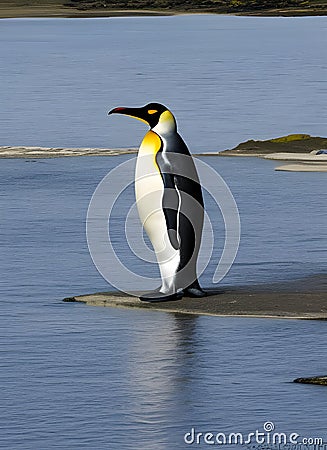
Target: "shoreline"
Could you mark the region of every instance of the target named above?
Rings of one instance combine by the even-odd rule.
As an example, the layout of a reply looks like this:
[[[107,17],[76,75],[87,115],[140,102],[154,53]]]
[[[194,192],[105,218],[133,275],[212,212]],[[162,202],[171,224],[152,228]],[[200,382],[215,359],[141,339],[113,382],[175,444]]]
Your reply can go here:
[[[0,149],[0,159],[29,159],[34,160],[41,159],[64,158],[95,156],[106,156],[135,155],[139,152],[137,148],[84,148],[46,147],[2,146]],[[259,157],[265,159],[284,161],[292,161],[296,164],[288,164],[281,166],[275,167],[275,171],[302,172],[327,172],[327,155],[323,155],[320,161],[315,157],[303,160],[300,155],[292,154],[290,158],[267,158],[265,154],[252,153],[244,154],[225,154],[223,150],[222,152],[198,153],[193,153],[192,156],[197,157],[215,157],[219,156],[242,157]]]
[[[124,155],[132,155],[137,154],[138,148],[67,148],[20,146],[0,146],[0,159],[30,159],[32,160],[41,159],[75,157],[105,156],[110,157]],[[193,153],[192,156],[197,157],[258,157],[278,161],[292,162],[296,164],[288,164],[281,166],[275,167],[275,171],[308,172],[327,172],[327,155],[308,155],[298,154],[294,153],[282,154],[282,157],[278,157],[278,153],[267,156],[266,154],[251,153],[243,154],[231,153],[225,154],[226,150],[219,152],[215,152]]]
[[[67,7],[49,7],[45,6],[37,7],[39,6],[21,7],[4,7],[0,5],[0,19],[9,19],[28,18],[32,19],[39,18],[66,18],[70,19],[79,18],[100,18],[133,17],[159,17],[180,15],[184,13],[149,10],[130,10],[112,9],[107,11],[87,10],[79,10]]]
[[[327,277],[324,273],[294,281],[249,286],[229,287],[222,287],[216,290],[207,289],[208,296],[200,299],[185,297],[181,300],[157,303],[142,302],[136,297],[120,292],[100,292],[92,294],[72,296],[62,300],[68,303],[72,302],[83,303],[89,306],[113,307],[133,309],[142,309],[174,313],[212,316],[229,317],[263,318],[280,319],[317,320],[327,320],[327,304],[326,300],[327,288]]]
[[[111,8],[79,9],[58,4],[38,6],[29,6],[23,5],[15,6],[3,4],[0,7],[0,19],[31,18],[96,18],[135,17],[157,17],[187,15],[226,15],[248,17],[314,17],[327,15],[327,6],[300,8],[279,8],[258,10],[246,11],[223,11],[215,9],[196,8],[186,9],[141,9],[117,9]]]
[[[30,146],[0,146],[0,158],[32,158],[39,157],[39,158],[79,156],[115,156],[125,154],[133,154],[138,152],[138,148],[134,147],[122,148],[73,147],[52,147]],[[222,151],[196,153],[192,153],[193,156],[220,157],[257,157],[269,160],[291,162],[316,163],[323,164],[327,164],[327,154],[318,155],[311,153],[290,152],[262,153],[251,151],[242,154],[232,150],[220,150]]]
[[[281,166],[275,167],[275,171],[279,171],[298,172],[327,172],[327,163],[323,163],[319,162],[319,163],[300,162],[296,164],[288,164]]]
[[[135,154],[139,150],[136,148],[78,148],[52,147],[24,146],[0,146],[0,159],[28,159],[51,158],[68,157],[91,156],[117,156],[127,154]]]

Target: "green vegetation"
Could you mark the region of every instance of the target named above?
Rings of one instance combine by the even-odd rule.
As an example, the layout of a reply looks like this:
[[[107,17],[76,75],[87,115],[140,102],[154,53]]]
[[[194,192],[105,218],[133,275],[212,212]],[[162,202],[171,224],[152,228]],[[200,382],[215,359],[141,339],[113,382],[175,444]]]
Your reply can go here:
[[[311,136],[306,134],[292,134],[290,135],[289,135],[277,138],[271,139],[270,142],[279,143],[284,143],[301,140],[311,138]]]
[[[315,137],[305,134],[293,134],[290,135],[264,141],[257,140],[250,140],[242,143],[232,149],[220,152],[220,156],[255,155],[263,155],[282,152],[283,153],[309,153],[318,150],[327,148],[327,138],[319,137]]]
[[[327,15],[327,0],[0,0],[0,17],[63,16],[77,17],[82,16],[104,16],[138,14],[170,14],[182,12],[197,13],[195,12],[225,13],[272,16]]]

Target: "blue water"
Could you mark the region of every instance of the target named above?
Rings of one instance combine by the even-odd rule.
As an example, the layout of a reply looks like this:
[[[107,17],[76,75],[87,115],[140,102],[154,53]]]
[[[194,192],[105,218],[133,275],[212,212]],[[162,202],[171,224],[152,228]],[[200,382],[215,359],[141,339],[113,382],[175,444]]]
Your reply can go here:
[[[194,427],[197,432],[251,433],[268,421],[274,422],[277,432],[297,433],[302,437],[323,437],[326,442],[325,387],[292,384],[294,377],[326,374],[325,322],[204,317],[92,307],[61,303],[63,297],[110,289],[93,264],[86,245],[85,220],[89,201],[100,179],[129,156],[0,161],[0,219],[1,241],[0,266],[0,448],[13,450],[84,449],[172,450],[193,447],[185,444],[182,437]],[[321,134],[325,119],[323,82],[325,66],[321,64],[323,31],[327,23],[325,18],[299,19],[256,19],[203,16],[149,19],[85,20],[23,20],[0,21],[1,53],[5,63],[0,65],[1,91],[1,144],[121,146],[134,145],[145,130],[134,122],[109,122],[104,113],[113,103],[144,103],[145,85],[162,100],[166,86],[173,88],[167,102],[179,112],[182,134],[200,150],[199,125],[211,150],[237,143],[247,136],[263,137],[299,131]],[[275,162],[249,158],[204,158],[227,182],[238,204],[242,228],[240,249],[234,265],[221,285],[247,284],[295,279],[326,271],[326,174],[274,172]],[[214,223],[217,240],[214,256],[202,278],[203,285],[209,285],[222,247],[222,221],[209,196],[205,198],[207,210]],[[132,267],[141,267],[121,241],[126,205],[133,200],[132,188],[125,193],[117,212],[116,245]],[[161,47],[159,59],[157,39],[165,34],[170,41],[179,36],[176,54]],[[198,52],[201,41],[211,55],[213,47],[223,53],[219,64],[205,58],[205,51]],[[242,71],[256,61],[257,78],[241,81]],[[224,89],[217,89],[212,73],[224,80]],[[148,52],[143,51],[146,31],[158,37],[147,41]],[[160,71],[159,60],[166,62],[167,74]],[[113,67],[107,57],[109,50],[117,65]],[[266,84],[275,78],[274,94]],[[143,269],[153,275],[156,269],[148,265]],[[189,105],[203,101],[197,111]],[[137,87],[130,82],[140,73]],[[148,64],[142,66],[141,52]],[[154,85],[161,73],[159,88]],[[293,99],[287,102],[281,92]]]
[[[85,218],[89,200],[97,184],[109,170],[129,156],[34,160],[2,160],[0,169],[2,250],[0,262],[1,276],[1,362],[0,449],[121,449],[184,448],[183,437],[193,427],[199,431],[248,433],[261,428],[266,421],[273,421],[280,432],[296,432],[302,436],[325,436],[325,392],[323,388],[291,384],[295,377],[325,372],[325,322],[311,322],[193,317],[170,314],[88,307],[61,303],[63,297],[110,288],[97,272],[88,253],[85,234]],[[224,281],[224,285],[291,279],[316,273],[326,265],[325,205],[323,194],[325,179],[324,173],[301,174],[273,171],[275,163],[258,159],[202,158],[218,170],[228,183],[240,208],[242,227],[241,245],[235,264]],[[205,286],[210,283],[215,263],[213,259],[201,280]],[[133,267],[133,259],[127,252],[124,256]],[[206,196],[209,215],[214,213]]]
[[[325,17],[293,18],[260,18],[205,15],[153,18],[95,19],[70,19],[0,20],[1,145],[20,145],[106,147],[136,146],[144,134],[144,125],[127,118],[107,117],[107,111],[115,106],[143,105],[150,101],[158,101],[169,106],[175,112],[182,133],[194,152],[212,151],[230,148],[247,139],[264,139],[292,133],[303,133],[324,136],[327,122],[326,95],[327,68],[326,63],[327,34]]]
[[[49,294],[42,302],[30,304],[23,309],[22,304],[2,306],[2,314],[8,315],[2,326],[1,347],[1,449],[142,449],[175,449],[191,447],[183,444],[183,436],[193,427],[200,431],[248,433],[260,429],[266,421],[274,421],[277,431],[311,437],[326,437],[326,391],[324,387],[297,385],[289,382],[298,376],[325,372],[325,322],[316,322],[191,317],[163,313],[97,308],[55,303]]]
[[[63,296],[75,295],[82,292],[108,289],[108,284],[98,273],[92,262],[87,246],[85,232],[86,213],[92,195],[97,185],[110,170],[127,160],[129,156],[116,157],[66,158],[33,160],[13,159],[1,160],[0,172],[1,188],[1,224],[2,236],[1,271],[3,278],[2,283],[6,291],[20,297],[22,280],[18,284],[18,277],[23,280],[24,294],[34,296],[35,289],[47,292],[53,288]],[[281,163],[253,158],[225,158],[203,157],[202,161],[212,166],[228,184],[238,206],[241,222],[241,239],[238,254],[231,269],[223,281],[224,285],[240,285],[294,279],[325,272],[327,255],[326,204],[326,175],[322,173],[307,173],[275,172],[273,168]],[[158,275],[157,265],[139,261],[126,244],[125,223],[127,213],[135,198],[132,184],[122,196],[118,197],[114,216],[115,227],[111,235],[115,250],[123,263],[132,270],[139,271],[152,278]],[[214,229],[215,245],[211,260],[201,279],[204,285],[210,286],[224,243],[224,223],[217,206],[205,191],[205,206]],[[205,249],[210,236],[204,235],[203,244]],[[129,173],[126,182],[133,180],[133,173]],[[126,279],[126,289],[133,288]],[[204,180],[209,189],[211,180]]]

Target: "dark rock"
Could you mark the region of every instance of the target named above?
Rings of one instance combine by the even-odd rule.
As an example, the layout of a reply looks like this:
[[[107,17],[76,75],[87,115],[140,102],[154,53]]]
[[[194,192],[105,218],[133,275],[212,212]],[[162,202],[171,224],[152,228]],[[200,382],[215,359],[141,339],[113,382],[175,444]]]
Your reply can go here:
[[[75,297],[66,297],[68,298],[64,298],[63,301],[64,302],[76,302],[76,301]]]
[[[316,377],[302,378],[298,378],[293,381],[296,383],[310,384],[327,385],[327,376],[318,376]]]

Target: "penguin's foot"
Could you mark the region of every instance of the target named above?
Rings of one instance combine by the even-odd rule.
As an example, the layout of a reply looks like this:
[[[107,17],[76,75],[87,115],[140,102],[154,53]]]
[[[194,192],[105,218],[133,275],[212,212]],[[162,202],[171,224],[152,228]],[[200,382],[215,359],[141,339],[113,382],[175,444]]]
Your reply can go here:
[[[207,296],[207,293],[204,291],[199,287],[191,287],[184,289],[184,295],[187,297],[197,298],[201,298]]]
[[[162,302],[180,300],[183,296],[183,291],[177,291],[179,292],[169,294],[169,293],[165,294],[159,291],[153,291],[155,292],[146,293],[139,297],[141,301],[150,302]]]

